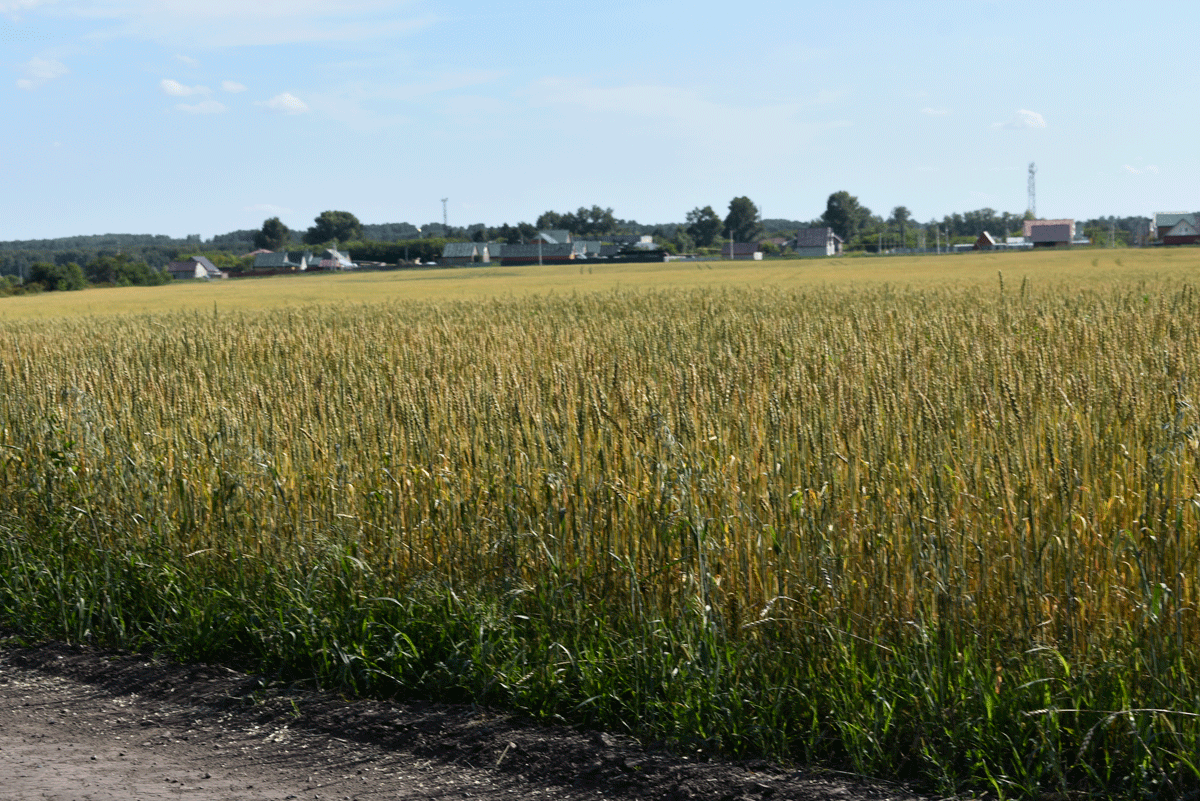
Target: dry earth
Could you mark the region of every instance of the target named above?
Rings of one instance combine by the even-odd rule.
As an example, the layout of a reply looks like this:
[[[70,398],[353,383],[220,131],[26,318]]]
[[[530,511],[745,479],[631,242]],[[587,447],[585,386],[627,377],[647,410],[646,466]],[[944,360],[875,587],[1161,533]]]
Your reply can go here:
[[[0,645],[0,799],[86,801],[175,798],[239,801],[302,799],[309,801],[400,799],[795,799],[807,801],[917,799],[902,789],[809,775],[767,763],[710,761],[645,747],[627,738],[527,723],[471,706],[345,700],[333,694],[272,685],[262,679],[211,666],[182,666],[135,655],[119,655],[55,644],[26,648]]]

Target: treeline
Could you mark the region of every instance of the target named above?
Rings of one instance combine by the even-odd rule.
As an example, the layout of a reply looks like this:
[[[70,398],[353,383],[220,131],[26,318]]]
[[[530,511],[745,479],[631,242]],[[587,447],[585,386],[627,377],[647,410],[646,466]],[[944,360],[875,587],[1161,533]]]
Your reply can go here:
[[[28,273],[23,276],[7,275],[0,277],[0,294],[7,295],[34,293],[46,291],[63,291],[82,290],[90,285],[125,286],[153,286],[172,282],[170,273],[152,268],[143,260],[137,260],[127,254],[122,254],[96,257],[88,262],[86,268],[75,262],[37,261],[30,265]]]
[[[324,211],[306,231],[292,231],[275,217],[265,221],[262,229],[240,229],[203,240],[198,234],[180,238],[147,234],[109,234],[0,242],[0,275],[31,281],[33,266],[40,263],[63,269],[74,263],[92,283],[113,283],[92,277],[104,274],[109,259],[124,258],[130,264],[142,263],[151,271],[160,272],[172,261],[203,253],[218,267],[236,272],[250,267],[246,255],[256,249],[291,250],[337,243],[357,260],[393,263],[436,260],[447,241],[495,241],[514,244],[530,240],[539,230],[564,229],[578,237],[597,238],[615,234],[652,235],[659,246],[674,252],[713,251],[732,233],[736,242],[769,237],[792,238],[800,228],[830,226],[843,240],[845,250],[914,249],[972,241],[985,231],[998,238],[1021,234],[1026,213],[1000,212],[990,208],[950,214],[923,224],[915,222],[905,206],[897,206],[887,215],[874,213],[846,191],[830,194],[824,214],[810,222],[783,218],[762,219],[758,208],[746,197],[730,200],[729,211],[723,218],[710,206],[691,210],[683,222],[648,224],[616,217],[613,209],[595,205],[564,212],[546,211],[532,223],[524,221],[492,227],[482,223],[451,227],[436,221],[419,226],[408,223],[362,224],[351,212]],[[1077,232],[1098,244],[1125,246],[1139,243],[1150,227],[1149,217],[1108,217],[1077,222]]]

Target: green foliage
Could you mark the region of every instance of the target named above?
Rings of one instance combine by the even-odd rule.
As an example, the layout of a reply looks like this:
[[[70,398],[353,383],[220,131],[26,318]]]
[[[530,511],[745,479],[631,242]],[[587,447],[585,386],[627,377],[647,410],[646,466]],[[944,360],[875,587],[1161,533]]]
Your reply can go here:
[[[539,216],[535,226],[539,230],[561,229],[569,231],[578,238],[594,238],[617,232],[618,224],[611,208],[603,208],[594,205],[589,209],[581,206],[576,212],[559,213],[548,211]]]
[[[856,197],[843,190],[833,193],[828,197],[826,209],[821,218],[822,224],[831,228],[846,244],[853,242],[870,219],[871,213],[869,209],[861,205]]]
[[[729,205],[729,211],[723,223],[723,230],[732,236],[734,242],[745,243],[756,242],[763,232],[759,221],[758,207],[747,197],[743,196],[732,199]]]
[[[86,270],[88,280],[97,284],[108,284],[120,286],[150,286],[168,283],[172,280],[170,274],[163,271],[154,270],[143,261],[135,261],[129,254],[118,254],[114,256],[101,256],[88,263]]]
[[[256,233],[254,240],[256,248],[276,251],[284,248],[290,240],[291,233],[288,227],[282,223],[279,217],[273,217],[264,221],[261,230]]]
[[[304,243],[311,245],[321,245],[336,241],[342,243],[348,241],[362,239],[362,226],[358,219],[353,214],[343,211],[325,211],[316,217],[313,225],[306,232],[303,237]]]
[[[82,269],[78,264],[72,262],[62,265],[46,262],[39,262],[32,265],[29,281],[39,283],[46,291],[58,291],[81,290],[88,285]]]
[[[686,214],[687,225],[686,232],[695,242],[698,247],[711,247],[721,235],[722,227],[722,222],[711,206],[707,206],[703,208],[696,208]]]
[[[671,242],[675,248],[673,252],[680,253],[690,253],[696,248],[696,242],[683,227],[678,227]]]
[[[382,262],[388,264],[417,261],[426,262],[440,259],[447,241],[462,241],[435,238],[387,242],[376,242],[364,241],[348,242],[340,246],[342,252],[348,252],[358,261]]]
[[[26,288],[19,275],[0,275],[0,296],[11,296],[25,293]]]
[[[407,223],[391,223],[387,224],[363,224],[362,229],[362,239],[367,241],[392,242],[419,238],[420,233],[414,225]]]

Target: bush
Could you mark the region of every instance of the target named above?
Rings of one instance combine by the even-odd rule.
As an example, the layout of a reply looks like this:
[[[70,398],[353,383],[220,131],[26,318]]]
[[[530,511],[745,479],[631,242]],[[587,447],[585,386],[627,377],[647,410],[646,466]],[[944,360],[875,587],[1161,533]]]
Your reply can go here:
[[[30,283],[40,284],[46,291],[57,291],[80,290],[87,286],[87,282],[80,266],[73,261],[66,264],[56,264],[48,262],[37,262],[32,265],[30,273]]]

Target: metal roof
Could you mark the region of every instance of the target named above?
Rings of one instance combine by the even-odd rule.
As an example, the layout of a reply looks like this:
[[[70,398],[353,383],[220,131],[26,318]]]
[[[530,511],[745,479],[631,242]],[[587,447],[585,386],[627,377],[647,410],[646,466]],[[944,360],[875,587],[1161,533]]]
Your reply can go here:
[[[574,252],[573,244],[544,244],[540,245],[534,244],[523,244],[521,245],[506,245],[503,249],[502,258],[535,259],[539,257],[560,259],[571,257]]]
[[[470,242],[446,242],[442,254],[442,258],[473,258],[479,253],[480,243]]]
[[[832,237],[832,241],[842,242],[841,238],[837,236],[830,227],[813,228],[798,229],[796,239],[796,247],[827,247]]]

